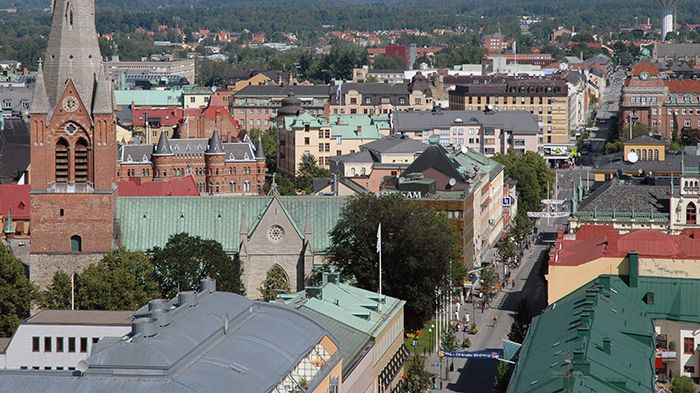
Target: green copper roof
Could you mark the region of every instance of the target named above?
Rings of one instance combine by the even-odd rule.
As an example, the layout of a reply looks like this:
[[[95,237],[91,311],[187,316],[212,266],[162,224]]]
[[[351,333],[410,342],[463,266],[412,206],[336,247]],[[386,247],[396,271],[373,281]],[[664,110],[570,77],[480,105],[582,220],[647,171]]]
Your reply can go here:
[[[286,130],[290,131],[294,129],[302,128],[307,125],[311,128],[331,128],[331,137],[336,138],[340,137],[343,139],[378,139],[382,137],[380,130],[390,130],[390,124],[388,115],[381,115],[373,116],[361,114],[341,115],[330,115],[327,121],[319,117],[315,117],[310,114],[305,112],[297,116],[284,118]]]
[[[654,392],[655,319],[700,323],[700,280],[651,277],[639,277],[638,287],[630,288],[623,278],[616,276],[600,276],[548,307],[544,313],[534,319],[529,330],[508,388],[508,393],[601,392]],[[651,293],[654,301],[646,301]],[[609,352],[605,343],[609,340]]]
[[[405,301],[384,295],[384,303],[378,308],[379,294],[345,284],[328,282],[320,287],[321,293],[319,297],[307,297],[305,291],[297,292],[286,303],[296,307],[309,309],[337,320],[344,324],[376,338],[384,329],[387,325],[403,308]]]
[[[178,106],[182,105],[183,90],[114,90],[115,101],[116,105],[125,106],[131,105],[133,103],[140,106],[154,106],[158,107],[163,106]]]
[[[454,154],[453,153],[453,158],[463,166],[471,166],[478,167],[481,172],[489,173],[491,179],[493,179],[499,172],[503,170],[503,165],[494,160],[472,150],[467,149]]]
[[[165,246],[170,235],[183,232],[220,242],[227,253],[234,253],[239,251],[241,218],[245,210],[246,226],[252,231],[272,200],[273,196],[201,196],[198,197],[117,197],[116,209],[117,225],[121,243],[129,249],[146,251],[156,246]],[[290,217],[298,231],[303,234],[305,230],[307,210],[310,214],[312,231],[312,247],[315,253],[323,253],[330,243],[329,233],[335,225],[346,200],[344,197],[283,196],[278,198],[285,211]]]

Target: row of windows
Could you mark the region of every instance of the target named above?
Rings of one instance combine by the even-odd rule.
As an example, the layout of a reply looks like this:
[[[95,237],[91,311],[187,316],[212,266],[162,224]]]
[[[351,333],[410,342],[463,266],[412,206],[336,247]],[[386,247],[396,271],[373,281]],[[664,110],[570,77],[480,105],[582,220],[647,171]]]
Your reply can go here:
[[[631,99],[631,103],[634,104],[643,104],[641,105],[650,104],[656,104],[657,102],[657,97],[653,96],[651,97],[641,96],[643,97],[636,96],[632,96]]]
[[[644,161],[649,160],[659,161],[659,150],[657,149],[651,150],[653,149],[636,149],[636,153],[639,159]]]
[[[56,365],[55,370],[60,371],[64,370],[64,366],[57,366]],[[43,370],[53,370],[52,366],[45,366],[44,365]],[[39,366],[32,366],[32,370],[38,370],[43,369]],[[20,366],[21,371],[22,370],[28,370],[28,366]],[[75,370],[75,367],[66,367],[68,368],[66,369],[71,371]]]
[[[686,108],[667,108],[667,115],[694,115],[692,114],[700,115],[700,109]],[[651,111],[652,115],[661,115],[663,111],[662,109],[652,108]],[[632,110],[636,115],[636,110]]]
[[[660,120],[652,120],[651,122],[651,126],[654,127],[658,126],[662,126],[663,122]],[[692,121],[689,119],[684,119],[683,122],[683,127],[692,127]],[[669,127],[674,127],[676,122],[672,119],[670,119],[669,122]],[[698,127],[700,127],[700,120],[697,121]]]
[[[225,183],[209,183],[209,192],[214,193],[218,193],[223,192],[225,188]],[[233,193],[239,191],[237,185],[236,181],[230,181],[228,187],[228,192]],[[245,192],[251,192],[251,183],[247,180],[243,182],[242,187],[240,191]],[[198,182],[197,186],[200,193],[204,193],[208,191],[207,190],[204,182]]]
[[[66,342],[64,337],[51,337],[49,336],[43,337],[43,349],[42,346],[42,337],[36,336],[32,336],[32,352],[54,352],[61,353],[63,352],[74,353],[78,351],[76,344],[79,344],[79,353],[87,353],[88,349],[89,337],[80,337],[78,341],[78,337],[68,337],[67,343],[67,347],[65,346]],[[99,339],[98,337],[92,337],[92,344],[97,343]]]
[[[476,97],[468,96],[466,99],[468,104],[480,104],[507,105],[524,104],[528,103],[531,105],[537,104],[542,105],[546,103],[549,104],[556,102],[556,100],[552,98],[536,97],[515,97],[511,96],[507,97],[484,97],[480,96]]]

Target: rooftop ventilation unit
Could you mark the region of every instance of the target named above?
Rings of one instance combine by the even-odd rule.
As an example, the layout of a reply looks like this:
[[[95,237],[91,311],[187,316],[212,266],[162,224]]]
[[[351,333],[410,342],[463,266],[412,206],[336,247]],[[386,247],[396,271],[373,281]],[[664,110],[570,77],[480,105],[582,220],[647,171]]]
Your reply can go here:
[[[154,318],[148,317],[136,318],[132,323],[132,336],[140,335],[144,337],[150,337],[155,336],[158,332],[158,321]]]
[[[197,305],[197,299],[196,292],[190,291],[186,291],[188,292],[180,292],[178,295],[178,303],[180,307],[185,306],[192,307]]]

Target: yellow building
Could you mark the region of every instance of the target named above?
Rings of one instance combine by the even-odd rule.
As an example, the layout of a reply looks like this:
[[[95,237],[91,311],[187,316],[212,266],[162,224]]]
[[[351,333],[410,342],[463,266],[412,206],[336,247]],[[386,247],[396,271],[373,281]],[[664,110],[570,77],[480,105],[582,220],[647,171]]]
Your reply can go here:
[[[700,278],[700,230],[687,230],[678,235],[669,235],[655,230],[641,230],[623,234],[609,226],[582,225],[575,234],[560,233],[550,255],[548,270],[546,277],[548,284],[548,303],[553,303],[602,274],[626,276],[632,273],[642,276],[656,276],[686,278]]]
[[[456,85],[454,90],[449,91],[449,110],[483,111],[489,108],[495,111],[517,110],[530,112],[537,117],[542,126],[543,136],[542,144],[569,144],[572,138],[570,131],[569,118],[569,106],[568,87],[566,81],[558,79],[538,78],[475,77],[467,83]]]
[[[360,151],[360,146],[367,143],[381,138],[383,134],[388,134],[390,129],[388,116],[346,115],[330,115],[328,119],[318,118],[307,113],[303,113],[297,116],[287,116],[281,121],[278,130],[278,150],[277,165],[280,172],[290,176],[296,175],[300,163],[305,155],[312,155],[316,160],[319,166],[323,168],[330,168],[331,157],[354,153]]]

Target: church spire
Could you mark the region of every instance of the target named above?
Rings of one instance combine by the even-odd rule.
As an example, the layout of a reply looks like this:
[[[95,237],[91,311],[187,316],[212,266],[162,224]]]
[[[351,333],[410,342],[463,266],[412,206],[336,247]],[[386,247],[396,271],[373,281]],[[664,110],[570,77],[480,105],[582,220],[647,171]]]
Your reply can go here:
[[[92,112],[94,114],[109,114],[113,113],[113,105],[111,85],[107,73],[104,67],[100,67],[100,71],[99,76],[95,85],[95,95],[94,104]]]
[[[40,59],[36,76],[35,85],[32,97],[32,102],[30,110],[30,113],[41,114],[47,114],[50,110],[44,79],[43,68],[41,59]]]
[[[262,138],[260,134],[256,143],[256,150],[255,155],[257,160],[265,160],[264,147],[263,148]]]
[[[162,156],[173,155],[169,142],[167,135],[167,131],[162,131],[159,138],[158,144],[156,145],[155,150],[152,155],[155,156]]]
[[[72,80],[85,107],[90,108],[94,101],[96,86],[102,83],[96,83],[102,67],[102,62],[95,25],[95,7],[94,0],[53,0],[52,24],[49,36],[44,66],[44,75],[50,110],[59,105],[58,101],[63,94],[68,80]]]

